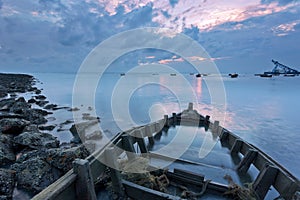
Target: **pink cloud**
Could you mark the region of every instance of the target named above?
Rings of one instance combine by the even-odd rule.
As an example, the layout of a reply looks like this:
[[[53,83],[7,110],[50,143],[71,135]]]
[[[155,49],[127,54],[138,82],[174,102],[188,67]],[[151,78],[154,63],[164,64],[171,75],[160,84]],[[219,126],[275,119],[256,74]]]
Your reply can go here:
[[[288,35],[289,33],[295,31],[295,26],[299,24],[300,24],[300,20],[295,20],[297,21],[293,21],[289,23],[281,24],[277,26],[272,28],[273,33],[277,36],[279,36],[279,37]]]

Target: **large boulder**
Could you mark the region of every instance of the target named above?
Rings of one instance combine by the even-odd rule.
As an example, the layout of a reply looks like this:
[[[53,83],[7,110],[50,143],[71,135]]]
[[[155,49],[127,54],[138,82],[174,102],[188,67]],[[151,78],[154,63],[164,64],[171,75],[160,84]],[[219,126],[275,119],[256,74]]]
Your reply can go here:
[[[56,180],[62,175],[60,171],[54,168],[48,163],[42,159],[38,157],[34,157],[21,163],[16,163],[10,167],[12,168],[11,169],[16,171],[16,177],[18,189],[19,188],[25,189],[36,194],[37,193],[41,191],[51,184]]]
[[[2,134],[0,132],[0,166],[4,166],[13,163],[15,160],[15,155],[13,149],[13,137],[12,135],[8,135]]]
[[[2,199],[12,199],[13,192],[15,184],[15,171],[7,169],[4,169],[0,168],[0,195]]]
[[[32,148],[33,149],[52,148],[56,148],[59,146],[59,142],[58,139],[50,134],[46,133],[36,132],[24,132],[14,138],[14,144],[17,148],[28,147]]]
[[[59,149],[61,148],[55,149],[51,149],[47,150],[46,155],[47,155],[46,160],[49,163],[53,166],[65,172],[69,171],[72,167],[72,163],[76,158],[80,158],[81,159],[86,158],[89,154],[89,153],[86,148],[82,145],[81,146],[64,149]]]
[[[30,124],[30,122],[26,120],[17,118],[5,118],[0,120],[0,132],[7,134],[12,134],[17,135],[21,133],[25,127],[26,126]]]

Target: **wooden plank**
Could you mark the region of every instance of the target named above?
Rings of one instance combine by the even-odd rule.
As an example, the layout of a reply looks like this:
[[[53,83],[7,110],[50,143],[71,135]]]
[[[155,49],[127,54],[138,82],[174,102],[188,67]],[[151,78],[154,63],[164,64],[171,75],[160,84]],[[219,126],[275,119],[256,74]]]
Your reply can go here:
[[[274,182],[278,173],[278,168],[267,164],[264,169],[260,172],[253,184],[252,187],[255,193],[258,200],[263,200],[268,192],[270,187]]]
[[[181,198],[154,190],[141,186],[125,180],[122,180],[123,185],[125,190],[125,192],[130,198],[138,200],[144,199],[145,200],[149,199],[162,200],[180,200]]]
[[[167,177],[172,181],[176,183],[181,185],[185,185],[189,184],[195,186],[201,187],[204,185],[204,181],[197,180],[188,178],[184,176],[170,172],[167,172]],[[208,192],[211,193],[222,195],[225,192],[229,190],[229,187],[226,185],[218,183],[212,181],[208,183],[207,188]]]
[[[33,197],[32,200],[41,200],[39,199],[47,200],[51,200],[62,199],[63,196],[67,200],[75,199],[75,181],[77,176],[73,173],[73,170],[68,171],[66,174],[56,181],[50,185],[45,189]],[[67,190],[72,192],[70,195],[66,196],[64,195],[64,191],[66,191]]]
[[[256,158],[258,153],[258,151],[253,149],[249,150],[247,154],[244,157],[237,168],[238,171],[242,173],[246,173],[250,167],[250,166]]]
[[[297,191],[300,191],[300,186],[299,182],[297,182],[290,177],[281,170],[280,169],[275,180],[273,184],[274,188],[280,193],[283,198],[288,199],[292,199],[293,194]]]
[[[243,144],[243,140],[239,139],[236,139],[230,151],[231,154],[235,154],[239,153],[241,148]]]
[[[124,196],[124,193],[122,185],[120,172],[116,169],[118,168],[117,164],[117,160],[114,153],[114,148],[107,148],[105,151],[105,159],[108,166],[110,170],[110,175],[112,182],[112,187],[113,191],[119,195],[120,196]]]
[[[73,163],[73,166],[74,172],[77,176],[76,182],[75,185],[76,191],[76,195],[77,199],[96,200],[97,198],[95,192],[94,184],[88,161],[87,160],[79,159],[75,159]]]
[[[174,174],[175,174],[186,177],[186,178],[202,182],[204,181],[204,175],[193,172],[188,171],[175,168],[174,170]]]

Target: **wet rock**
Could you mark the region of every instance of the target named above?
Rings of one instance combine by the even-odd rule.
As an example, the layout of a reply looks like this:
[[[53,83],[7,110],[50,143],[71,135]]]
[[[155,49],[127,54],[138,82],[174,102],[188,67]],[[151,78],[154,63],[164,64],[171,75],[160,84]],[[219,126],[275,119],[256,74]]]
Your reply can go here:
[[[4,99],[0,100],[0,111],[9,111],[10,107],[15,103],[15,99],[13,98],[6,98],[8,99]]]
[[[32,104],[38,102],[34,99],[32,98],[28,100],[28,103]]]
[[[41,90],[40,89],[36,89],[35,92],[35,94],[41,94]]]
[[[68,111],[79,111],[80,109],[76,107],[72,108],[69,108]]]
[[[43,95],[42,95],[35,96],[36,99],[41,100],[45,100],[46,98],[47,97]]]
[[[55,149],[49,149],[46,154],[47,156],[46,161],[52,165],[53,166],[61,170],[66,173],[68,171],[72,168],[72,163],[76,158],[80,158],[81,159],[86,158],[89,154],[89,153],[86,148],[82,145],[80,146],[71,148],[63,149],[59,148]]]
[[[1,85],[0,86],[0,98],[6,97],[8,93],[7,89]]]
[[[27,103],[25,99],[23,97],[19,97],[21,98],[18,98],[12,106],[11,106],[9,111],[13,113],[15,113],[19,114],[23,113],[24,110],[28,110],[31,106],[31,105]]]
[[[86,140],[98,140],[102,138],[103,136],[102,137],[102,132],[98,130],[95,130],[95,131],[89,134],[86,134]]]
[[[48,101],[37,101],[36,103],[38,106],[43,107],[48,103],[50,102]]]
[[[0,73],[0,85],[2,85],[2,87],[6,88],[8,93],[23,93],[30,90],[29,89],[33,87],[32,86],[34,80],[33,76],[29,75],[21,74],[8,74]]]
[[[57,126],[53,125],[48,125],[46,126],[39,126],[39,130],[46,130],[51,131]]]
[[[39,132],[39,129],[37,125],[31,124],[27,126],[26,126],[23,131],[24,132]]]
[[[0,166],[5,166],[14,162],[15,160],[15,156],[13,148],[13,137],[12,135],[8,135],[2,134],[0,132]]]
[[[31,158],[21,163],[15,163],[15,164],[11,166],[11,169],[16,171],[17,186],[20,188],[25,189],[34,193],[38,193],[44,189],[56,180],[62,175],[60,171],[54,168],[48,163],[42,159],[38,157],[36,158]]]
[[[25,127],[26,126],[30,124],[30,122],[26,120],[17,118],[5,118],[0,120],[0,131],[3,133],[8,134],[12,134],[17,135],[21,133]]]
[[[45,106],[44,105],[44,109],[49,110],[54,110],[52,109],[57,108],[57,105],[55,104],[49,104]]]
[[[53,113],[50,113],[44,110],[38,109],[30,109],[23,111],[23,113],[22,113],[24,117],[24,119],[25,119],[29,121],[34,124],[39,124],[37,125],[43,124],[47,122],[47,119],[45,117],[46,115],[51,114]]]
[[[59,110],[64,109],[68,109],[70,107],[56,107],[52,109],[55,110]]]
[[[82,115],[82,119],[85,120],[97,120],[98,118],[98,120],[101,118],[92,116],[88,113],[83,113]]]
[[[33,149],[52,148],[56,148],[59,146],[59,142],[56,137],[52,136],[51,134],[38,132],[24,132],[14,138],[14,146],[15,146],[20,149],[20,148],[25,147],[29,147]]]
[[[4,197],[8,199],[12,199],[12,196],[15,184],[15,175],[16,175],[15,171],[7,169],[4,169],[0,168],[0,194],[2,197],[2,198]]]

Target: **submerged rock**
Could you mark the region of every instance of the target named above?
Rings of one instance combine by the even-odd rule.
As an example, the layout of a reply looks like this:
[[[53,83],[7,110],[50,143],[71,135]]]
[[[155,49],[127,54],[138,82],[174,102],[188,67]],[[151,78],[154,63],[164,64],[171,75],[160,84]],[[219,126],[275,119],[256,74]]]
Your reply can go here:
[[[42,126],[39,126],[40,131],[41,130],[46,130],[51,131],[57,126],[53,125],[46,125]]]
[[[2,199],[12,199],[13,192],[15,184],[15,175],[16,175],[15,171],[7,169],[4,169],[0,168],[0,195]]]
[[[59,146],[59,142],[56,137],[52,136],[51,134],[38,132],[23,132],[23,133],[19,135],[14,138],[14,144],[17,148],[28,147],[29,147],[33,149],[50,148],[56,148]]]

